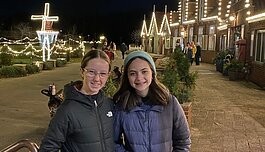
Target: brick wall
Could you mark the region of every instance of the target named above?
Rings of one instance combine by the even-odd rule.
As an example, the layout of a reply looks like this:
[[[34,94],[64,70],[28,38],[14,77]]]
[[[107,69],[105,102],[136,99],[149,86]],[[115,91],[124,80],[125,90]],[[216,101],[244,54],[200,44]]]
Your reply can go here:
[[[265,64],[258,63],[256,62],[252,62],[250,77],[250,81],[254,82],[255,83],[260,86],[260,87],[265,88]]]
[[[202,50],[201,54],[201,58],[202,62],[213,64],[213,61],[216,55],[216,51],[208,51]]]

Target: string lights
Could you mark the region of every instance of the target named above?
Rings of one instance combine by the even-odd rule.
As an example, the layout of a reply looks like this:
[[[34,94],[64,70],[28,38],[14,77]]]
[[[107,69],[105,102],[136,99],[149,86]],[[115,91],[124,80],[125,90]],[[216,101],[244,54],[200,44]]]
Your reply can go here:
[[[43,51],[41,47],[41,49],[39,49],[39,45],[38,38],[31,39],[27,37],[24,38],[19,40],[12,40],[2,37],[0,37],[0,45],[0,54],[3,47],[6,47],[9,54],[13,54],[14,56],[25,55],[30,55],[40,58],[43,56],[37,54]],[[69,46],[67,48],[66,42],[68,41],[58,40],[57,40],[55,44],[50,48],[52,53],[57,54],[66,54],[67,50],[68,51],[71,53],[81,49],[82,49],[84,53],[85,49],[85,43],[93,43],[95,42],[81,41],[80,41],[69,38],[68,42],[74,43],[78,45],[74,48]],[[22,49],[17,48],[12,48],[12,45],[19,45],[24,48]],[[49,48],[45,48],[46,50]],[[101,42],[96,42],[99,43]],[[63,51],[58,51],[61,50]]]
[[[158,29],[157,24],[155,13],[155,6],[154,4],[152,15],[150,26],[149,29],[149,33],[148,31],[149,35],[153,35],[152,31],[153,32],[156,31],[154,32],[158,33]]]

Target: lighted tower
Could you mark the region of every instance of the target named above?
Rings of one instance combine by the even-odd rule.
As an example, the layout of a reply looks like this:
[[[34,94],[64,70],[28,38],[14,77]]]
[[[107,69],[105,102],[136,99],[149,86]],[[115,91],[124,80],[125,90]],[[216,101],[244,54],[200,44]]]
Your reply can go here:
[[[40,31],[36,31],[40,42],[42,44],[43,56],[43,60],[45,63],[46,59],[46,49],[47,51],[47,60],[50,60],[51,51],[50,47],[51,43],[52,43],[57,39],[58,31],[53,31],[52,28],[53,21],[58,21],[59,19],[59,17],[57,16],[49,16],[49,3],[45,3],[44,14],[45,15],[32,15],[31,18],[33,20],[42,20],[42,26]]]

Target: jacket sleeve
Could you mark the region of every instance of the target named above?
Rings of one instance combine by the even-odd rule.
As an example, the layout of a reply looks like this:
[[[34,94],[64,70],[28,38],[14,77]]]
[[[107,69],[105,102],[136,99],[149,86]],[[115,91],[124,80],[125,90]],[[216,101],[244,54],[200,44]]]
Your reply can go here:
[[[39,152],[58,152],[61,147],[63,142],[65,142],[66,137],[69,124],[68,121],[69,123],[67,116],[62,107],[61,107],[57,110],[56,114],[50,122],[50,123],[46,132],[43,138],[41,143]]]
[[[121,121],[122,121],[121,115],[122,115],[120,111],[118,111],[115,107],[114,118],[114,136],[115,148],[115,152],[126,152],[125,148],[124,147],[122,135],[123,133],[122,125]]]
[[[176,152],[189,152],[191,143],[189,126],[185,115],[183,110],[176,97],[172,96],[173,104],[173,126],[174,124],[173,129],[173,151]]]

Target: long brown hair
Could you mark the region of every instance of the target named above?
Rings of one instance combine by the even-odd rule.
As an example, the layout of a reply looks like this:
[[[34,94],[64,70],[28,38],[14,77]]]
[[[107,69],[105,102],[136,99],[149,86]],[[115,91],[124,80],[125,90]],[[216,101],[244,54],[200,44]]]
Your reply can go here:
[[[157,78],[155,73],[151,67],[150,63],[145,59],[141,57],[137,57],[130,60],[124,69],[124,73],[123,73],[120,86],[118,90],[115,94],[113,98],[115,102],[119,105],[125,110],[129,110],[138,105],[140,102],[139,98],[140,98],[136,93],[134,88],[130,85],[128,77],[128,68],[131,63],[134,59],[139,58],[145,60],[149,65],[152,71],[152,81],[149,87],[149,91],[148,93],[150,96],[150,103],[156,105],[167,105],[169,97],[169,91],[162,83],[161,84]]]

